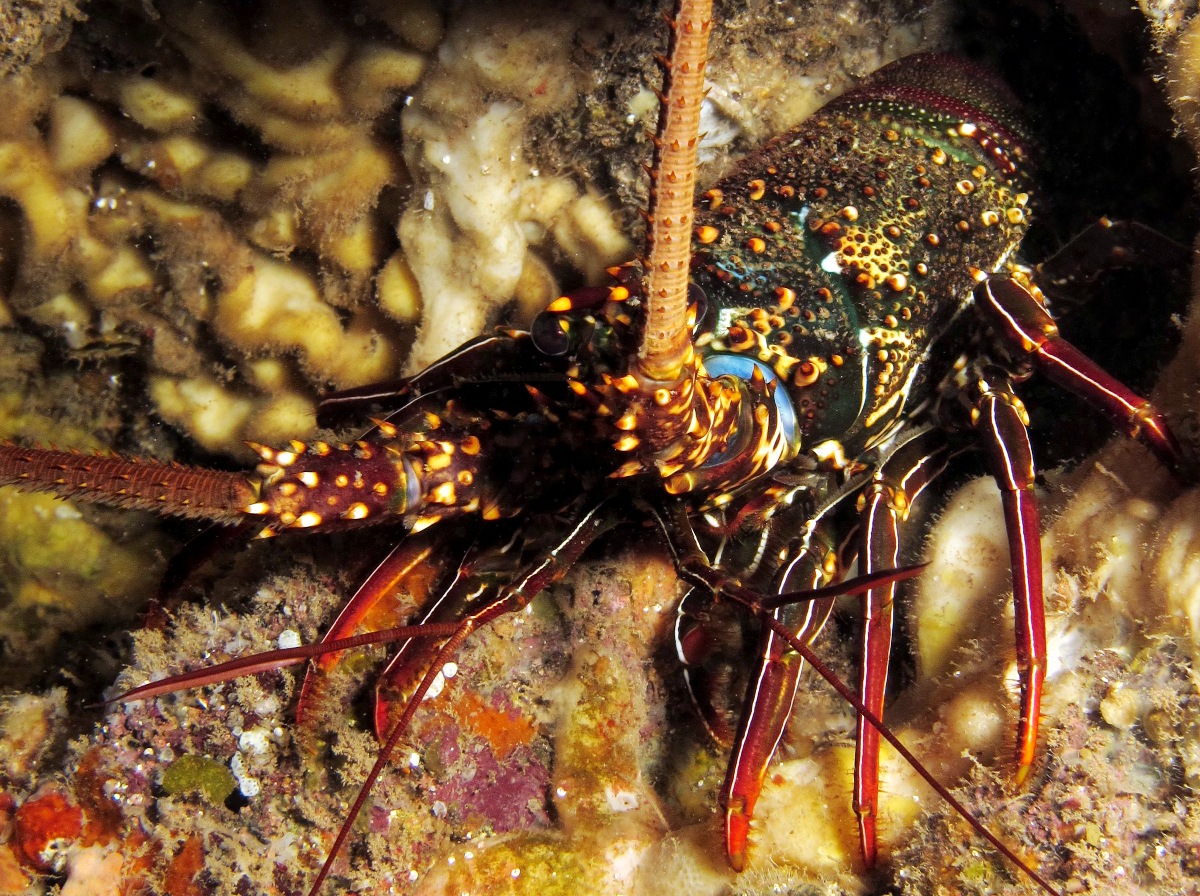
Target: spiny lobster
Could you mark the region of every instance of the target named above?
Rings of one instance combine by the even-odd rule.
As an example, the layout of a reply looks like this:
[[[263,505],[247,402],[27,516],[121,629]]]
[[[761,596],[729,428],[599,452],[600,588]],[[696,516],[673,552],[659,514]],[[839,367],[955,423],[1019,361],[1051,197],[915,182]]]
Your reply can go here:
[[[376,692],[375,727],[384,745],[310,892],[319,891],[369,792],[432,686],[468,636],[560,579],[598,537],[618,524],[648,519],[666,539],[680,577],[691,586],[688,613],[703,599],[740,605],[761,622],[760,644],[721,796],[729,862],[744,866],[755,804],[790,713],[803,661],[832,678],[810,648],[841,594],[863,594],[862,674],[856,696],[840,688],[859,713],[853,794],[864,858],[874,862],[880,736],[910,755],[882,725],[896,583],[916,570],[898,565],[900,531],[913,503],[957,453],[943,430],[975,432],[1001,489],[1011,552],[1021,685],[1016,776],[1019,784],[1034,763],[1046,657],[1038,519],[1027,416],[1012,384],[1036,370],[1087,399],[1183,477],[1182,454],[1161,415],[1061,339],[1036,286],[1012,260],[1027,225],[1028,138],[1006,89],[968,63],[918,56],[887,67],[794,131],[770,142],[702,198],[693,221],[695,153],[710,17],[706,4],[685,0],[675,18],[655,170],[649,249],[643,263],[614,270],[612,287],[578,291],[553,303],[528,332],[507,330],[472,342],[406,381],[331,396],[321,410],[328,417],[381,404],[385,413],[358,442],[255,446],[263,463],[249,476],[8,445],[0,447],[0,481],[105,503],[255,528],[261,538],[294,529],[339,530],[374,524],[402,525],[408,535],[363,584],[319,645],[274,651],[138,687],[123,697],[137,699],[313,659],[326,668],[339,651],[369,642],[402,640]],[[418,623],[372,634],[356,635],[362,619],[424,559],[452,540],[464,557]],[[679,644],[687,662],[704,661],[706,627],[684,619]],[[547,537],[505,523],[523,517],[550,524]],[[1058,890],[1022,864],[1047,893]],[[441,535],[460,526],[470,537]]]

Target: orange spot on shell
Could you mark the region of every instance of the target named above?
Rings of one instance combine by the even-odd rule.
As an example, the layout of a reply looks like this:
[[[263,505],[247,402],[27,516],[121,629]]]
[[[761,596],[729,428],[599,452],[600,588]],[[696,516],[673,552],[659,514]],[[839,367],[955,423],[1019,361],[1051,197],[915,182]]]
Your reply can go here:
[[[820,374],[818,366],[811,361],[805,361],[799,365],[796,369],[793,379],[794,384],[798,387],[805,387],[810,386],[818,380]]]
[[[734,326],[729,328],[727,335],[727,343],[729,348],[734,351],[743,351],[754,345],[754,338],[747,329],[740,326]]]

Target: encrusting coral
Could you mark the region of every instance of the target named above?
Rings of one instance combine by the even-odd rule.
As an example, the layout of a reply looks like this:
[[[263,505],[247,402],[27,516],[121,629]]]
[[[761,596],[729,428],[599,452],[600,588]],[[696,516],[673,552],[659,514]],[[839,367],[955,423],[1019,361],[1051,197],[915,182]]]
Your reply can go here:
[[[651,92],[639,88],[618,113],[599,113],[604,67],[618,56],[605,46],[630,22],[596,4],[465,5],[448,16],[437,4],[368,2],[352,13],[312,1],[248,9],[166,1],[149,18],[138,4],[102,4],[66,48],[0,82],[0,194],[12,202],[5,225],[17,245],[4,256],[9,287],[0,298],[3,316],[53,330],[76,352],[125,342],[142,357],[150,406],[207,450],[246,457],[242,439],[272,442],[312,435],[315,396],[417,370],[498,320],[499,310],[516,304],[524,321],[572,283],[599,280],[605,267],[632,256],[634,243],[596,187],[582,188],[570,175],[591,140],[641,145],[657,111]],[[812,72],[787,91],[745,90],[742,116],[791,124],[848,77],[835,67],[821,84]],[[792,19],[786,27],[800,39],[785,68],[733,54],[720,108],[735,115],[739,80],[770,71],[776,81],[806,55],[834,55]],[[890,32],[888,44],[856,36],[862,50],[850,66],[860,74],[918,45],[920,24]],[[286,23],[258,29],[255,19]],[[729,141],[732,122],[718,129]],[[635,12],[653,23],[649,7]]]
[[[129,388],[146,384],[133,414],[149,408],[207,451],[237,453],[243,438],[274,442],[308,435],[318,392],[383,379],[420,366],[494,321],[504,306],[525,313],[633,253],[639,237],[580,172],[604,172],[631,211],[655,103],[641,72],[612,87],[606,67],[629,58],[611,45],[629,16],[587,3],[510,8],[369,0],[347,14],[331,6],[263,3],[253,11],[277,27],[259,30],[247,11],[197,3],[93,4],[65,49],[0,81],[0,191],[6,198],[0,303],[11,351],[0,374],[33,396],[4,400],[0,434],[91,449],[109,445],[169,456],[176,440],[153,425],[128,426]],[[864,891],[849,800],[851,714],[813,680],[758,807],[749,872],[735,877],[722,859],[715,799],[726,760],[687,713],[675,666],[664,657],[677,587],[662,556],[607,546],[568,583],[471,640],[375,791],[336,873],[367,892],[539,892],[722,893]],[[1182,491],[1137,448],[1121,443],[1050,486],[1044,524],[1052,657],[1044,757],[1027,791],[1013,791],[1005,763],[1011,747],[1011,639],[997,622],[1007,611],[1007,558],[990,483],[970,483],[942,513],[911,615],[918,672],[888,713],[942,780],[968,778],[969,803],[1005,836],[1075,880],[1178,893],[1195,884],[1196,814],[1184,796],[1195,776],[1196,492]],[[350,693],[373,675],[373,659],[348,657],[306,727],[294,725],[295,675],[283,671],[151,701],[106,707],[100,727],[64,747],[64,696],[15,695],[0,708],[0,818],[12,833],[0,849],[0,892],[122,893],[296,892],[310,880],[378,746]],[[216,573],[213,603],[179,608],[168,630],[141,631],[118,688],[241,653],[315,639],[388,541],[257,544]],[[843,3],[796,13],[786,38],[818,58],[827,44],[860,42],[858,56],[786,88],[778,54],[754,58],[749,37],[715,45],[710,131],[717,160],[792,123],[852,76],[940,38],[939,7],[918,22],[903,3],[889,8],[900,29],[852,38]],[[94,593],[143,601],[171,544],[167,536],[112,536],[113,518],[3,490],[6,589],[35,597],[22,607],[65,606],[77,583],[25,584],[59,537],[28,526],[33,518],[91,527],[67,548]],[[896,855],[886,879],[910,893],[1004,891],[1011,879],[895,757],[884,756],[884,833]],[[1188,443],[1195,445],[1196,325],[1158,394]],[[1173,54],[1171,94],[1182,116],[1191,104],[1190,21],[1164,17],[1159,37]],[[26,329],[81,365],[119,374],[78,376],[78,400],[64,411],[43,369],[46,349]],[[732,34],[746,34],[755,17],[786,14],[753,6],[729,15]],[[850,674],[855,659],[825,636],[837,667]]]

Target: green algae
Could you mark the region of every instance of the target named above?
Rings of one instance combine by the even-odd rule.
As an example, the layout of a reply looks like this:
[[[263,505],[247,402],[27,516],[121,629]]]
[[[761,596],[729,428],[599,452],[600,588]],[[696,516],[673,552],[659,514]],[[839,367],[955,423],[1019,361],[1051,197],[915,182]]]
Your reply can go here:
[[[0,668],[9,684],[19,686],[52,659],[63,637],[95,625],[114,626],[133,620],[157,585],[170,545],[154,517],[126,512],[85,510],[71,502],[9,486],[0,488],[0,642],[5,656]],[[103,440],[79,423],[83,419],[106,426],[111,416],[101,407],[84,410],[79,394],[67,385],[43,382],[29,369],[37,360],[11,339],[0,338],[0,350],[11,353],[7,363],[0,360],[0,440],[16,439],[25,444],[50,444],[85,452],[104,450]]]
[[[193,754],[186,754],[176,759],[163,771],[161,785],[169,795],[177,795],[200,792],[209,802],[220,806],[233,792],[237,785],[234,776],[226,764],[211,758],[197,756]]]

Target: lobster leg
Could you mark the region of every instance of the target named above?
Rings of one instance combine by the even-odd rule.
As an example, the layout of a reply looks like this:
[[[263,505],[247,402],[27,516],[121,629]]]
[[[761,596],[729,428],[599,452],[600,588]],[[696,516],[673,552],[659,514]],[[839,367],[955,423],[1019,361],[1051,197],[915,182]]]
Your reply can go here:
[[[726,777],[721,790],[721,802],[726,811],[725,828],[727,854],[731,867],[738,871],[744,869],[750,821],[765,778],[767,768],[790,716],[804,660],[770,628],[764,628],[760,637],[755,670],[746,693]],[[835,549],[820,519],[816,518],[811,523],[797,550],[781,572],[778,591],[812,589],[827,583],[840,572]],[[828,598],[773,609],[771,614],[802,643],[809,644],[818,636],[830,614],[837,598]]]
[[[980,396],[970,417],[980,438],[1002,496],[1013,583],[1017,663],[1020,681],[1020,712],[1017,737],[1018,760],[1017,783],[1023,782],[1035,757],[1041,698],[1046,670],[1046,641],[1038,506],[1033,490],[1035,470],[1027,429],[1028,416],[1006,379],[996,385],[980,381]]]
[[[866,719],[924,781],[965,821],[982,837],[1015,866],[1019,868],[1044,891],[1055,896],[1062,896],[1062,892],[1011,849],[945,787],[938,781],[924,764],[904,745],[903,741],[863,704],[847,685],[805,644],[796,639],[779,623],[770,616],[760,614],[762,621],[805,659],[813,668],[861,717]],[[743,604],[749,609],[758,613],[762,608],[752,604]]]
[[[1026,427],[1029,419],[1007,381],[998,387],[981,382],[981,395],[972,413],[972,422],[983,438],[993,472],[1002,492],[1013,574],[1021,711],[1018,730],[1018,784],[1025,779],[1034,757],[1046,659],[1045,630],[1041,573],[1040,534],[1036,501],[1032,491],[1034,468]],[[1151,405],[1113,378],[1059,335],[1035,288],[1010,277],[997,276],[983,280],[975,290],[976,303],[985,312],[1009,348],[1027,353],[1033,364],[1053,381],[1076,394],[1105,414],[1119,429],[1143,441],[1179,479],[1190,479],[1182,453],[1163,416]]]
[[[450,548],[445,544],[446,534],[435,527],[402,540],[361,584],[323,636],[320,643],[324,644],[346,638],[364,630],[375,630],[389,627],[380,621],[394,618],[394,605],[388,599],[417,574],[427,581],[431,577],[440,577],[446,570],[446,560],[462,552],[464,546],[459,539]],[[341,653],[335,651],[321,655],[307,670],[296,705],[295,716],[298,725],[303,725],[309,716],[309,709],[319,690],[319,676],[328,673],[341,658]]]
[[[425,605],[420,624],[437,624],[465,619],[477,608],[485,608],[502,597],[506,583],[511,582],[520,572],[520,556],[510,540],[501,545],[474,545],[461,562],[453,577],[439,596]],[[438,651],[437,643],[424,639],[411,639],[402,644],[378,678],[375,686],[374,725],[377,736],[383,739],[404,702]]]
[[[602,502],[576,517],[568,532],[554,547],[528,566],[494,597],[461,618],[452,633],[436,651],[386,736],[377,758],[361,786],[343,824],[330,847],[326,860],[309,890],[310,896],[315,896],[328,875],[372,789],[408,728],[417,710],[444,667],[471,634],[502,615],[522,609],[534,596],[563,577],[597,538],[620,522],[619,518]]]
[[[897,567],[819,587],[815,583],[837,576],[836,566],[829,563],[834,541],[818,528],[832,529],[829,518],[857,491],[849,488],[815,516],[813,526],[800,540],[792,561],[785,565],[778,578],[779,589],[801,587],[769,597],[745,587],[713,566],[700,544],[685,505],[674,503],[665,507],[650,506],[648,510],[663,532],[680,578],[712,595],[715,601],[725,597],[758,613],[764,624],[758,667],[749,688],[722,794],[726,807],[726,841],[729,863],[737,870],[744,866],[749,826],[768,765],[788,719],[803,659],[796,644],[809,645],[823,625],[837,596],[864,593],[870,589],[914,576],[923,566]]]
[[[859,497],[860,524],[859,573],[870,574],[898,567],[900,546],[899,529],[908,516],[913,503],[929,483],[945,469],[952,454],[933,431],[925,431],[903,445],[884,462]],[[877,717],[882,719],[890,660],[896,581],[868,589],[862,601],[863,631],[859,699]],[[869,868],[877,859],[877,829],[880,734],[861,714],[857,723],[854,771],[853,807],[858,820],[862,856]]]
[[[697,539],[685,505],[675,502],[664,506],[648,506],[648,511],[663,532],[681,578],[748,609],[788,647],[799,655],[888,742],[907,763],[976,831],[1048,893],[1060,896],[1061,892],[1005,844],[944,787],[904,744],[812,650],[768,611],[806,598],[794,592],[764,600],[725,576],[712,566]],[[812,592],[820,600],[838,589],[843,593],[860,593],[885,581],[909,578],[924,567],[899,567],[889,575],[860,576],[832,586],[825,586]],[[928,463],[912,465],[911,470],[925,469],[925,481],[918,485],[919,471],[906,478],[916,494],[946,466],[953,454],[936,448],[929,453]],[[926,433],[920,433],[914,441],[922,441]]]
[[[983,310],[1007,346],[1012,350],[1028,354],[1034,365],[1052,381],[1078,395],[1109,418],[1116,428],[1141,441],[1181,480],[1190,481],[1195,477],[1187,468],[1179,445],[1160,412],[1149,402],[1134,393],[1102,369],[1059,335],[1057,326],[1046,310],[1036,287],[1026,285],[1013,278],[996,275],[983,280],[974,291],[977,306]]]

